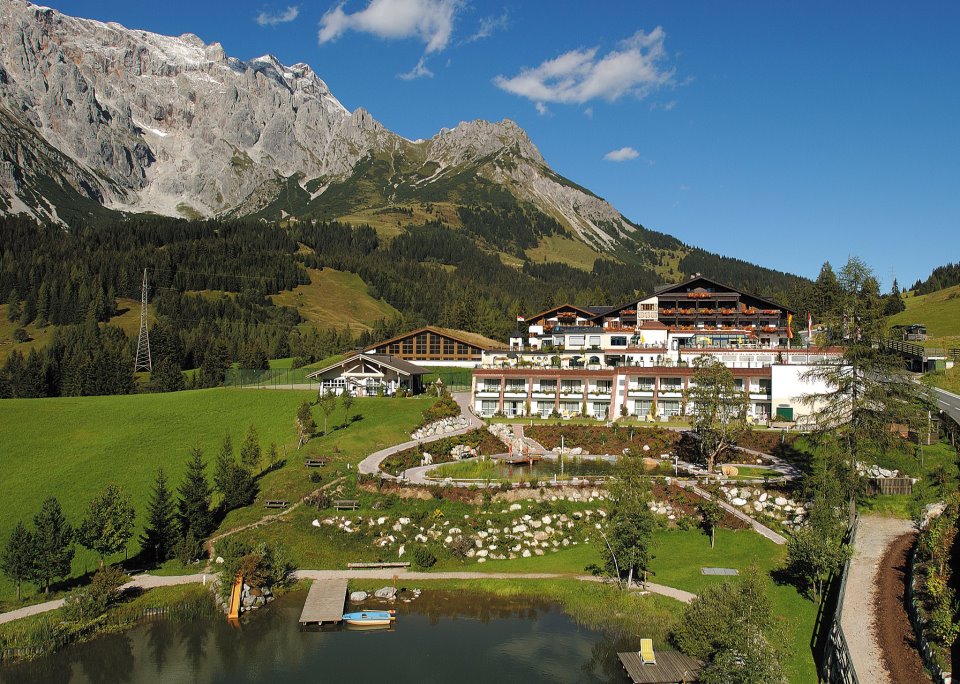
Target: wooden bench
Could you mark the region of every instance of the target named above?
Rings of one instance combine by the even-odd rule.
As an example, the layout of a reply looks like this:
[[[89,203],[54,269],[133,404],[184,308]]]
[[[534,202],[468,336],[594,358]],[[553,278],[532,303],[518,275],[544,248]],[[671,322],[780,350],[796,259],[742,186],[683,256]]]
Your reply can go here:
[[[357,510],[359,507],[359,500],[333,500],[333,505],[336,510]]]
[[[265,508],[272,509],[283,509],[289,507],[289,502],[285,500],[267,500],[265,503]]]
[[[380,568],[406,568],[410,566],[410,562],[359,562],[355,563],[348,563],[346,567],[349,569]]]
[[[305,467],[321,467],[326,466],[329,462],[327,458],[320,457],[318,458],[309,458],[305,459]]]

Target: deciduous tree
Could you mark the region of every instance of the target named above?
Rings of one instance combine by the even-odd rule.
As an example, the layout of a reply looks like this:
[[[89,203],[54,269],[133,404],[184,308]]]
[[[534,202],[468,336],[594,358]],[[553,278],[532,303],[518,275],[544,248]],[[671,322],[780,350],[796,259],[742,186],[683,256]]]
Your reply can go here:
[[[101,568],[106,557],[124,549],[128,540],[132,536],[135,513],[128,496],[117,485],[110,485],[92,499],[78,531],[78,541],[99,555]]]
[[[262,457],[262,452],[257,431],[255,426],[251,425],[248,430],[243,444],[240,451],[240,459],[242,464],[252,473],[258,471]]]
[[[707,466],[708,471],[712,472],[718,457],[735,442],[736,437],[746,428],[746,401],[745,388],[738,388],[731,370],[726,365],[711,357],[701,356],[694,360],[696,370],[692,378],[695,385],[689,389],[688,398],[700,454]]]
[[[296,423],[298,438],[298,449],[302,447],[314,434],[316,430],[316,425],[309,402],[304,401],[300,406],[297,412]]]

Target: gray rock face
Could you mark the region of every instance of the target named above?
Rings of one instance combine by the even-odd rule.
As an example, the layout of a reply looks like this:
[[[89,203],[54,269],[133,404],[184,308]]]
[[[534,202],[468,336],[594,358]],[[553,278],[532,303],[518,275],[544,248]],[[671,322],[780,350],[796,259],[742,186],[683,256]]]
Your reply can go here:
[[[291,187],[305,204],[316,201],[331,184],[347,180],[365,158],[392,158],[400,173],[395,185],[381,189],[388,202],[403,191],[408,198],[438,181],[466,170],[498,185],[560,221],[589,243],[601,249],[636,229],[609,204],[552,173],[526,133],[513,122],[470,121],[440,132],[430,140],[411,142],[387,130],[361,107],[349,113],[307,64],[283,65],[270,54],[246,62],[226,55],[220,43],[207,44],[193,34],[171,37],[70,16],[19,0],[5,0],[0,6],[0,211],[56,219],[56,208],[38,194],[48,178],[86,200],[115,209],[193,216],[258,213]]]

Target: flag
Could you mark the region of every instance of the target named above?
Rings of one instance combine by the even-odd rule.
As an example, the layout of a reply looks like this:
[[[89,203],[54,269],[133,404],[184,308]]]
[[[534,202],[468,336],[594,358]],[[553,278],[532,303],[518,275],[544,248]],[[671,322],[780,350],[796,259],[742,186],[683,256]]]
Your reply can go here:
[[[808,339],[812,341],[812,315],[809,311],[808,314]]]
[[[787,330],[788,337],[792,337],[792,327],[793,315],[792,313],[788,313],[787,320],[787,324],[788,332]]]
[[[525,317],[521,315],[517,315],[517,322],[520,323],[524,322],[525,321]]]

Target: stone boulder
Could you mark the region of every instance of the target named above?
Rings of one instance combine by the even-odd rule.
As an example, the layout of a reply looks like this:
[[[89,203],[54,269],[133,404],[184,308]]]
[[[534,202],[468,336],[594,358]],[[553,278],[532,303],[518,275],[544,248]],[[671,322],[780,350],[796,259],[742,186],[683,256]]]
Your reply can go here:
[[[398,591],[396,587],[388,586],[376,590],[374,595],[378,598],[391,600],[394,599]]]
[[[349,600],[352,602],[362,602],[368,598],[367,592],[361,591],[350,592]]]

